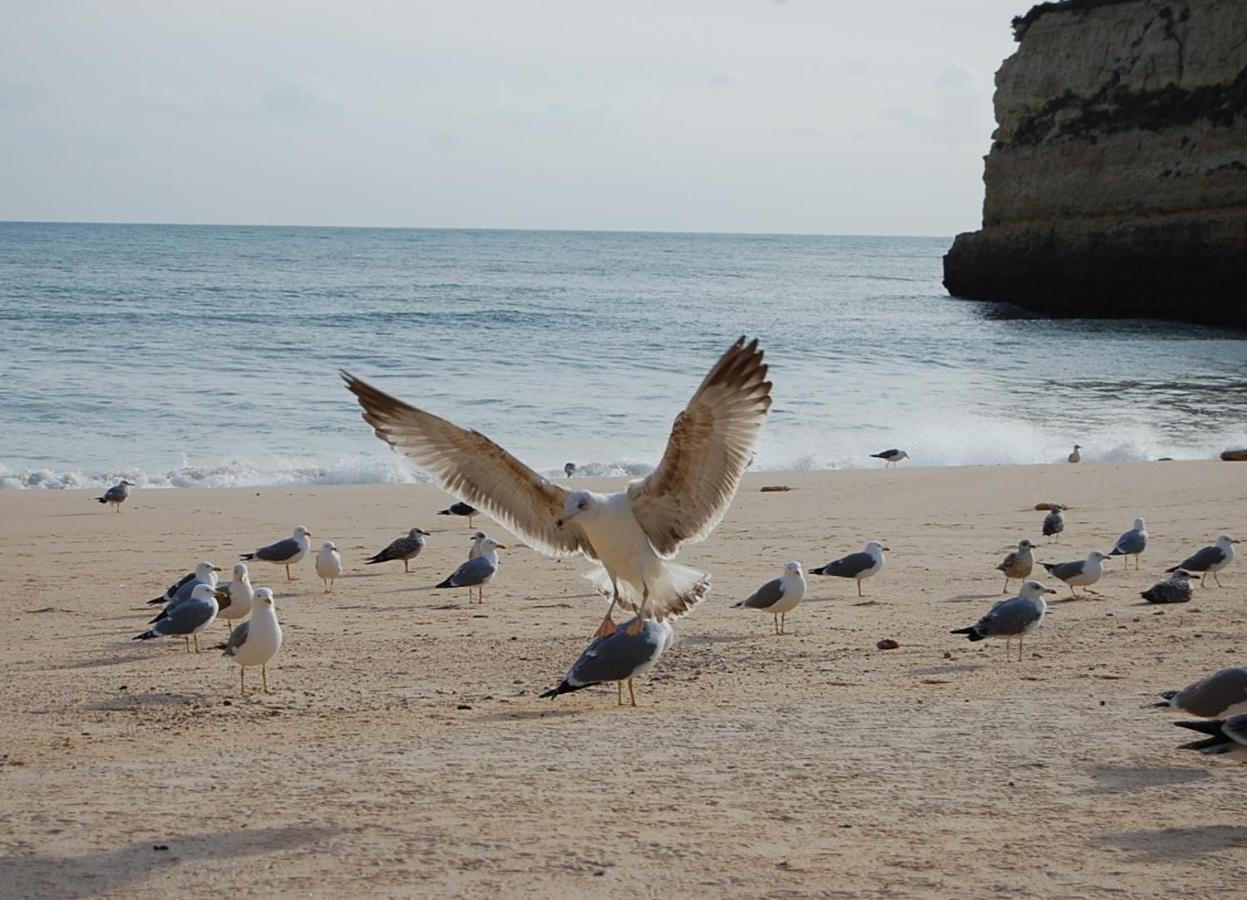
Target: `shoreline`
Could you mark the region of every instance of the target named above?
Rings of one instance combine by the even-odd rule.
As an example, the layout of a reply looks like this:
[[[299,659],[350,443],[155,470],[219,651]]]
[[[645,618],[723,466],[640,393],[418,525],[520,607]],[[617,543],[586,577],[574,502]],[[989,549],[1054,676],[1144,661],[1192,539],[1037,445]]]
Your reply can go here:
[[[467,552],[467,521],[434,515],[450,498],[427,484],[136,491],[119,515],[78,491],[0,491],[0,545],[5,547],[0,674],[8,687],[8,728],[0,743],[0,816],[9,833],[0,869],[12,892],[31,897],[119,893],[479,896],[635,896],[780,893],[971,897],[1220,892],[1242,846],[1238,769],[1175,748],[1186,740],[1154,695],[1235,663],[1247,652],[1247,563],[1240,558],[1185,606],[1151,607],[1137,597],[1162,571],[1224,530],[1244,537],[1245,471],[1217,462],[945,467],[748,474],[728,514],[707,542],[684,547],[678,560],[712,573],[711,595],[678,624],[675,646],[637,686],[638,709],[616,709],[613,686],[542,700],[587,642],[604,609],[581,577],[588,562],[544,558],[486,519],[475,523],[510,545],[482,606],[433,587]],[[178,641],[131,642],[153,612],[144,603],[201,557],[228,568],[240,553],[287,535],[296,522],[339,545],[346,568],[334,594],[323,594],[307,557],[290,585],[280,568],[253,568],[253,581],[273,587],[287,640],[268,674],[274,694],[238,697],[236,668],[213,652],[187,656]],[[1056,603],[1017,664],[998,642],[971,643],[947,631],[973,623],[1002,593],[996,562],[1024,535],[1041,543],[1040,560],[1071,560],[1110,543],[1142,514],[1153,537],[1139,572],[1110,561],[1098,599]],[[876,537],[891,546],[887,566],[858,599],[851,582],[811,577],[807,601],[786,616],[791,636],[772,636],[769,616],[730,607],[795,558],[811,569]],[[400,563],[366,567],[361,560],[415,524],[434,533],[406,576]],[[1060,541],[1040,539],[1040,500],[1071,506]],[[628,479],[574,478],[576,487],[616,487]]]

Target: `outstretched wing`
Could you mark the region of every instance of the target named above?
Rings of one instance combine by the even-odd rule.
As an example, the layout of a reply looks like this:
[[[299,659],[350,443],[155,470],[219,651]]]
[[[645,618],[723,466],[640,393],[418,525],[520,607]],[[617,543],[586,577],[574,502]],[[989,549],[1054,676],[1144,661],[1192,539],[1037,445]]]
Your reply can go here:
[[[771,383],[765,380],[767,369],[756,339],[746,345],[743,336],[719,359],[698,388],[685,410],[677,416],[662,461],[652,474],[628,488],[633,513],[660,556],[672,557],[682,543],[705,539],[721,519],[733,498],[771,404]]]
[[[373,428],[377,436],[415,461],[441,488],[488,513],[535,548],[554,556],[570,556],[579,552],[597,558],[580,525],[570,521],[559,527],[567,491],[543,478],[484,435],[459,427],[444,419],[407,404],[342,371],[341,375],[364,409],[363,417]]]

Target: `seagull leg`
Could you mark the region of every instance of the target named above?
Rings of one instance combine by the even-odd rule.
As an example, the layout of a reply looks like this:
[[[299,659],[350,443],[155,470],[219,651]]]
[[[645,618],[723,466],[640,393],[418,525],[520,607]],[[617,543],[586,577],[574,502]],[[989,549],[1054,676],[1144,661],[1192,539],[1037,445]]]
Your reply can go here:
[[[194,645],[194,651],[196,654],[200,653],[197,637],[197,633],[193,633],[192,637]]]
[[[240,696],[246,696],[245,681],[245,667],[240,666]]]
[[[1019,635],[1019,655],[1018,660],[1019,664],[1022,660],[1023,652],[1023,637]]]
[[[189,636],[184,636],[185,648],[187,653],[191,653],[190,640]]]
[[[623,706],[623,680],[617,682],[617,706]]]
[[[614,575],[611,576],[613,591],[613,597],[612,602],[599,626],[592,637],[593,640],[609,636],[615,633],[617,629],[612,617],[612,613],[619,601],[619,595],[617,581]],[[620,689],[622,692],[622,685]]]
[[[1213,572],[1214,581],[1220,589],[1223,587],[1220,582],[1217,573]]]
[[[264,693],[268,694],[272,693],[267,684],[266,665],[262,665],[262,677],[263,689]]]
[[[637,706],[632,678],[628,678],[627,680],[631,706],[635,708]]]
[[[636,617],[627,630],[628,636],[636,636],[642,632],[644,625],[645,617],[648,607],[648,600],[649,594],[648,585],[643,582],[643,594],[642,601],[637,611]],[[631,692],[631,680],[629,680],[629,687]]]
[[[1011,639],[1006,637],[1006,662],[1010,661],[1011,657],[1010,655],[1011,643]]]
[[[289,564],[285,564],[285,568],[288,578],[288,582],[293,580],[290,569]]]
[[[405,573],[409,573],[410,572],[409,567],[409,561],[405,559],[403,560],[404,564]]]
[[[857,586],[857,590],[859,597],[864,596],[862,591],[861,578],[856,579]]]
[[[1001,593],[1008,593],[1008,585],[1010,580],[1007,576]]]

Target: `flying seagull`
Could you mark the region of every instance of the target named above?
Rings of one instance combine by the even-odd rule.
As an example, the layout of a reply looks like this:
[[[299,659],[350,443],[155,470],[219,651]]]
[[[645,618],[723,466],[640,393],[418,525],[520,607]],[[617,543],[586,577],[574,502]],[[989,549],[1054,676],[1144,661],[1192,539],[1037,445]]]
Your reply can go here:
[[[639,634],[648,618],[660,620],[684,613],[703,598],[709,586],[709,575],[671,561],[682,544],[705,539],[724,515],[733,497],[771,405],[767,368],[756,340],[746,344],[743,336],[715,363],[684,410],[676,417],[663,459],[649,476],[614,494],[568,490],[545,479],[488,438],[395,399],[345,372],[342,376],[363,407],[364,417],[379,437],[415,460],[442,488],[477,505],[537,549],[551,556],[583,555],[602,564],[591,578],[610,581],[613,607],[617,604],[639,612],[631,628]]]
[[[673,638],[673,630],[670,621],[634,620],[617,630],[608,630],[606,634],[595,637],[556,687],[541,694],[541,698],[551,698],[606,682],[617,682],[617,705],[623,705],[622,693],[623,683],[627,682],[632,707],[637,706],[633,683],[633,679],[651,668],[669,647]]]
[[[1080,449],[1081,451],[1081,445],[1075,444],[1072,451],[1067,458],[1068,462],[1072,464],[1080,463],[1081,459]]]
[[[256,550],[252,553],[242,554],[240,558],[244,560],[258,560],[284,566],[289,581],[294,580],[289,567],[301,560],[310,547],[309,538],[314,537],[304,526],[298,525],[293,530],[292,536]]]
[[[1178,691],[1166,691],[1161,694],[1163,700],[1155,706],[1171,708],[1203,718],[1223,718],[1247,713],[1247,667],[1232,667],[1223,669]]]
[[[1218,536],[1214,545],[1203,548],[1176,566],[1165,570],[1171,573],[1183,568],[1192,573],[1201,573],[1201,588],[1208,574],[1212,574],[1218,587],[1222,587],[1216,574],[1233,560],[1235,553],[1233,545],[1238,542],[1225,532]]]
[[[890,466],[894,466],[902,460],[909,458],[907,452],[896,448],[892,448],[881,452],[872,454],[871,457],[885,460],[885,469]]]
[[[249,667],[261,666],[264,693],[271,693],[267,684],[266,666],[277,654],[282,644],[283,634],[275,612],[273,592],[269,589],[261,587],[255,590],[255,607],[250,620],[235,627],[226,643],[219,648],[225,650],[223,655],[232,659],[240,668],[240,693],[245,696],[245,670]]]
[[[1224,719],[1217,719],[1209,721],[1179,721],[1172,724],[1206,734],[1207,738],[1180,745],[1179,749],[1197,750],[1206,755],[1215,756],[1223,756],[1241,762],[1247,762],[1247,715],[1239,715]]]
[[[1004,573],[1006,579],[1002,593],[1007,593],[1009,581],[1015,579],[1027,579],[1033,570],[1034,561],[1032,552],[1035,546],[1029,539],[1023,539],[1018,544],[1016,550],[1008,553],[996,569]]]
[[[315,558],[314,563],[317,574],[322,580],[325,586],[325,593],[332,592],[334,583],[342,572],[342,562],[341,557],[334,543],[330,541],[325,541]]]
[[[1044,536],[1052,536],[1061,533],[1065,527],[1065,521],[1063,515],[1064,506],[1053,503],[1042,524],[1042,532]]]
[[[101,496],[96,498],[100,504],[112,504],[115,512],[120,512],[120,505],[128,498],[130,491],[130,487],[136,486],[132,482],[122,479],[118,484],[111,487]]]
[[[1189,602],[1192,597],[1192,590],[1189,580],[1192,574],[1178,567],[1168,579],[1157,583],[1147,590],[1140,593],[1141,597],[1150,603],[1182,603]]]
[[[777,635],[784,635],[784,620],[786,613],[796,608],[803,598],[806,590],[806,583],[800,562],[792,561],[786,563],[784,574],[780,577],[769,581],[747,598],[735,604],[732,608],[749,608],[771,613],[774,618],[774,630]]]
[[[886,561],[883,551],[890,551],[889,547],[884,546],[878,541],[872,540],[867,542],[863,550],[843,557],[811,570],[812,574],[856,579],[858,595],[863,596],[861,582],[865,579],[871,577],[881,571]]]
[[[405,572],[409,572],[409,561],[417,557],[426,544],[424,538],[431,534],[418,527],[410,529],[407,535],[396,539],[381,551],[365,561],[365,564],[374,564],[396,560],[402,560]]]
[[[1024,636],[1036,630],[1042,622],[1047,608],[1043,595],[1057,593],[1054,589],[1048,587],[1037,581],[1024,581],[1018,596],[997,602],[975,625],[951,631],[952,634],[966,634],[971,642],[991,638],[1006,639],[1006,660],[1010,658],[1010,642],[1016,638],[1019,642],[1019,663],[1022,658],[1022,646]]]
[[[446,509],[441,510],[436,514],[464,517],[468,518],[468,526],[472,528],[472,521],[473,517],[479,514],[479,510],[463,501],[458,501]],[[344,378],[347,377],[345,372],[343,374]]]
[[[1148,540],[1148,535],[1143,517],[1136,517],[1132,528],[1121,535],[1110,553],[1111,556],[1123,555],[1128,557],[1133,555],[1136,563],[1135,568],[1139,568],[1139,555],[1145,550]],[[1127,567],[1129,561],[1127,557]]]
[[[486,537],[481,543],[481,553],[458,566],[453,573],[434,587],[439,589],[465,587],[469,588],[469,603],[472,599],[472,588],[477,587],[479,602],[483,602],[483,587],[492,581],[496,574],[499,566],[498,549],[507,549],[505,545]]]
[[[133,640],[147,640],[162,636],[182,636],[187,642],[187,650],[190,651],[190,639],[194,640],[195,653],[199,652],[197,634],[209,625],[216,617],[218,610],[218,604],[215,594],[215,588],[205,583],[199,583],[194,586],[191,598],[174,606],[149,630],[136,636]]]
[[[1087,587],[1099,581],[1103,571],[1103,561],[1107,559],[1108,555],[1098,550],[1092,550],[1085,559],[1058,563],[1041,563],[1049,573],[1068,585],[1074,598],[1078,596],[1074,589],[1077,585]]]

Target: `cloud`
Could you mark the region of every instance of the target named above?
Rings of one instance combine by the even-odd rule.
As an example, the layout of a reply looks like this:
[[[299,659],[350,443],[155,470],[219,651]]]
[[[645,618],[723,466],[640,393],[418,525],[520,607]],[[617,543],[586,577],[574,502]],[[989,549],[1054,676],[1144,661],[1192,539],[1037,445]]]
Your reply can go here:
[[[47,82],[0,78],[0,109],[12,110],[32,107],[47,102],[55,96],[56,92],[51,85]]]
[[[718,70],[711,74],[710,79],[711,85],[718,89],[725,90],[734,90],[746,87],[750,82],[748,75],[738,66],[733,65]]]
[[[271,87],[260,96],[260,107],[263,112],[277,116],[296,118],[317,118],[333,114],[343,106],[342,101],[332,89],[320,82],[310,79],[283,81]]]

